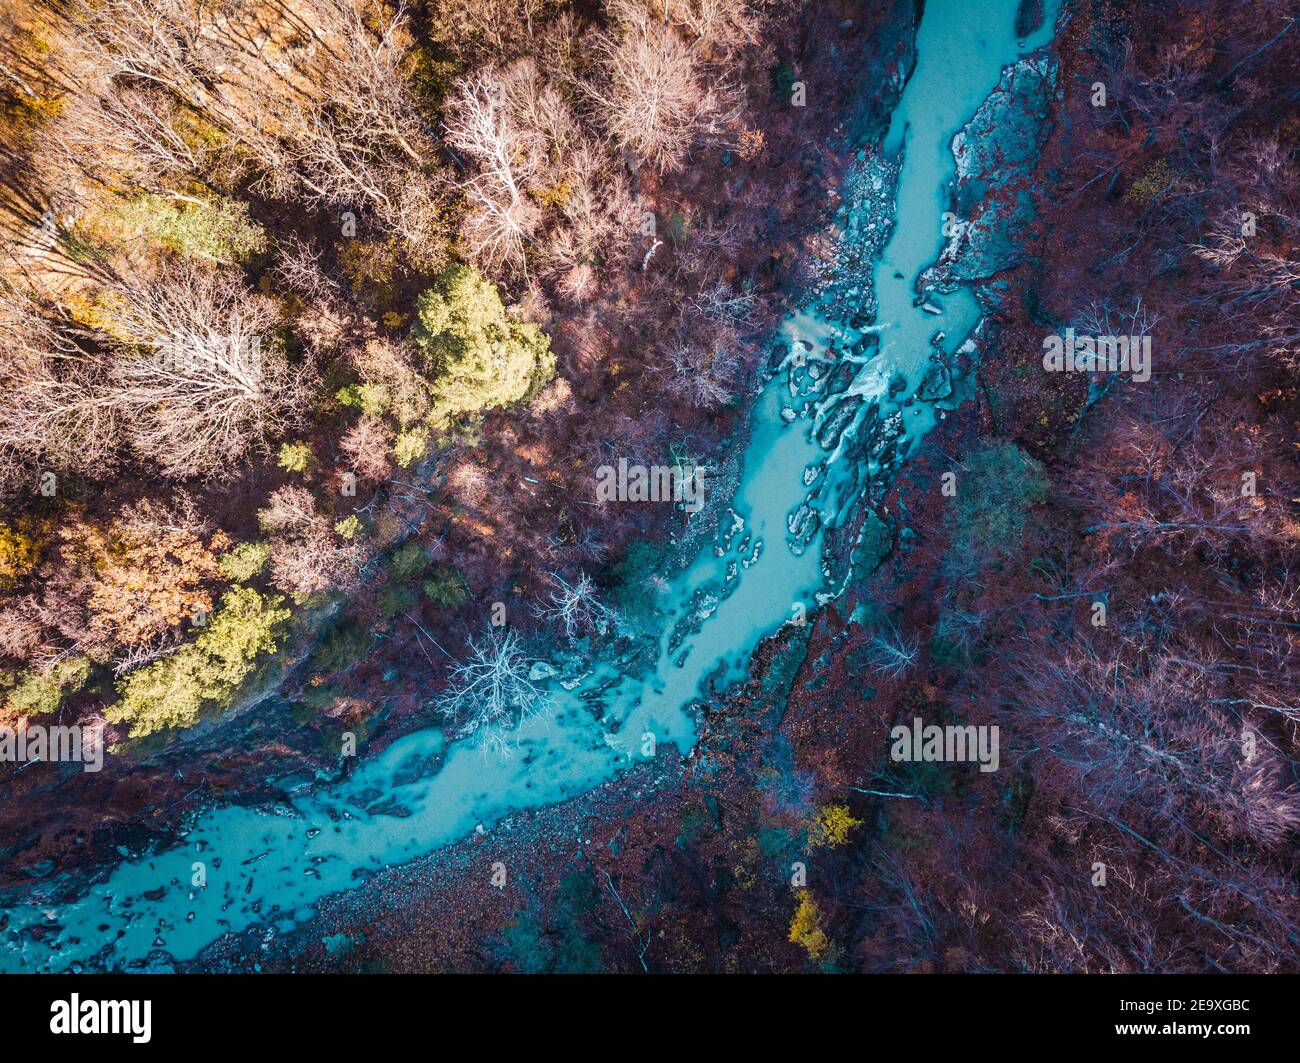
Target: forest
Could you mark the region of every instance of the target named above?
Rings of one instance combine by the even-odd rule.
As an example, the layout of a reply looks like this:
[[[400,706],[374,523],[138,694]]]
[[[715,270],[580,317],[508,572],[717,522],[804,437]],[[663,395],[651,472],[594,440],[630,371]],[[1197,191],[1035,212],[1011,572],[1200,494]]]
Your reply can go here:
[[[846,175],[886,159],[882,141],[940,3],[777,0],[0,0],[0,725],[102,728],[104,766],[0,764],[0,908],[78,897],[127,857],[172,848],[208,809],[289,801],[289,778],[335,783],[429,727],[488,763],[510,758],[593,660],[627,673],[704,639],[706,594],[672,611],[695,556],[730,549],[763,390],[786,366],[787,330],[842,269],[859,342],[827,367],[840,392],[872,351],[870,278]],[[1300,111],[1295,7],[1280,0],[1065,0],[1041,54],[1053,65],[1034,156],[1017,176],[1002,145],[959,151],[951,205],[966,226],[917,292],[978,291],[978,348],[951,355],[936,425],[911,447],[821,446],[871,485],[821,526],[829,591],[782,609],[726,686],[713,675],[694,695],[695,744],[666,743],[599,787],[510,813],[516,840],[484,858],[484,828],[323,899],[311,925],[281,935],[258,969],[414,971],[1295,972],[1300,966],[1300,674]],[[890,757],[891,729],[914,721],[993,730],[998,769]],[[1045,338],[1148,337],[1143,372],[1045,370]],[[175,958],[176,970],[249,970],[257,925]],[[629,465],[705,485],[702,499],[603,491]],[[14,942],[52,936],[0,918],[0,971]],[[790,562],[776,532],[742,566]],[[1040,29],[1044,4],[1021,0],[1015,36]]]
[[[118,1],[7,13],[6,104],[6,355],[0,413],[0,480],[8,500],[0,565],[7,599],[0,620],[12,710],[51,713],[88,689],[117,692],[104,717],[134,737],[193,724],[203,711],[228,705],[261,656],[286,645],[294,607],[387,585],[384,614],[452,612],[471,587],[480,600],[578,583],[630,535],[605,513],[539,515],[589,491],[574,470],[605,453],[667,455],[670,443],[709,447],[736,396],[763,309],[732,255],[763,223],[760,212],[718,192],[660,187],[693,148],[727,152],[738,168],[762,150],[762,130],[744,124],[745,84],[729,70],[755,50],[765,13],[740,4],[615,5],[600,25],[550,3],[439,4],[436,13],[331,1],[288,7]],[[404,545],[424,587],[397,586],[386,559]],[[526,474],[537,488],[489,493],[491,481]],[[510,561],[544,557],[547,571]]]

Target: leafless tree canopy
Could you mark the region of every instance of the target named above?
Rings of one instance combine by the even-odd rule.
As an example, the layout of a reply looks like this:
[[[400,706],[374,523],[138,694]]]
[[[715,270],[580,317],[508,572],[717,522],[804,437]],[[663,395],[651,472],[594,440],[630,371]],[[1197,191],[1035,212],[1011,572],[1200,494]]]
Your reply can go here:
[[[525,719],[545,713],[549,709],[550,695],[529,677],[533,661],[524,653],[517,631],[493,628],[486,636],[470,639],[468,655],[453,666],[450,685],[436,701],[436,708],[461,723],[463,735],[478,735],[485,749],[507,754],[511,751],[511,734]]]
[[[0,399],[0,446],[8,466],[33,468],[42,459],[57,469],[104,470],[124,437],[144,461],[170,476],[219,475],[249,453],[262,450],[297,419],[308,399],[310,369],[290,366],[269,333],[277,318],[269,301],[248,291],[241,278],[188,265],[173,265],[151,279],[123,278],[110,287],[113,334],[97,337],[103,353],[92,353],[75,342],[70,332],[47,321],[31,298],[9,290],[0,297],[0,319],[7,348]]]
[[[247,452],[262,450],[295,422],[307,399],[307,371],[290,366],[269,333],[277,318],[270,301],[248,291],[239,277],[186,265],[167,267],[153,280],[124,279],[113,292],[121,302],[116,319],[122,344],[115,355],[111,377],[114,400],[127,419],[132,444],[140,455],[174,476],[218,473]]]
[[[50,321],[31,297],[17,290],[0,288],[0,437],[0,487],[12,487],[22,478],[34,491],[40,462],[48,462],[58,469],[101,469],[111,462],[117,443],[122,414],[107,386],[103,364],[85,351],[75,340],[67,327]]]
[[[586,573],[581,573],[571,581],[552,571],[548,576],[552,587],[545,601],[534,605],[534,615],[552,622],[563,628],[566,639],[571,641],[580,636],[593,633],[605,634],[618,623],[618,615],[600,600],[593,581]]]
[[[431,164],[437,154],[405,74],[407,17],[403,8],[368,19],[357,0],[313,0],[299,15],[290,15],[274,41],[263,29],[254,5],[237,1],[211,7],[193,0],[81,0],[73,9],[73,53],[98,91],[80,94],[53,133],[66,161],[109,158],[149,186],[149,174],[190,174],[212,179],[251,163],[261,189],[274,196],[296,196],[313,205],[370,212],[384,230],[399,235],[417,258],[427,259],[447,233],[434,205],[441,189]],[[239,150],[213,151],[205,136],[186,135],[181,126],[198,122]]]
[[[513,114],[506,96],[507,81],[489,69],[466,81],[454,102],[447,131],[449,142],[475,162],[479,172],[465,188],[472,205],[464,236],[476,247],[478,257],[489,269],[523,265],[526,243],[540,222],[541,212],[526,190],[536,179],[541,168],[540,137]]]
[[[296,595],[306,595],[355,587],[363,557],[361,544],[345,540],[335,533],[328,521],[319,511],[312,493],[301,487],[285,486],[272,493],[265,508],[259,512],[259,522],[264,531],[270,533],[270,567],[273,582],[283,590]]]
[[[599,37],[595,46],[606,68],[606,81],[585,86],[592,103],[602,111],[609,132],[620,146],[660,172],[679,171],[697,138],[717,137],[739,120],[739,104],[735,88],[703,60],[700,48],[681,29],[656,17],[650,6],[635,0],[617,0],[609,6],[618,28]],[[699,22],[699,9],[687,4],[669,4],[672,9],[690,13],[692,22]]]

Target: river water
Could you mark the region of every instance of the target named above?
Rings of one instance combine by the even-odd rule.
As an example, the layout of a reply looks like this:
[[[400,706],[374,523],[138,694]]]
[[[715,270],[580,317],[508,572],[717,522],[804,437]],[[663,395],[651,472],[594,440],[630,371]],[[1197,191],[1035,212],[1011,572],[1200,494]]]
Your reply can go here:
[[[556,685],[552,712],[522,725],[512,757],[486,756],[471,742],[447,741],[439,728],[412,733],[363,763],[343,782],[302,794],[281,807],[221,807],[201,815],[179,849],[125,862],[73,904],[15,906],[0,937],[0,970],[154,969],[192,958],[223,934],[257,925],[283,932],[309,919],[319,898],[348,889],[365,873],[410,861],[493,824],[512,812],[566,800],[614,778],[642,755],[648,733],[659,751],[672,744],[685,755],[696,740],[692,703],[744,675],[757,642],[829,594],[821,549],[824,528],[843,518],[872,474],[887,472],[851,444],[860,434],[888,429],[896,438],[893,461],[903,460],[934,422],[935,404],[911,400],[935,345],[953,351],[979,323],[978,301],[967,287],[917,303],[915,280],[940,254],[954,168],[951,140],[994,89],[1004,66],[1050,41],[1058,3],[1048,3],[1045,25],[1023,42],[1013,37],[1017,0],[927,0],[917,40],[917,64],[893,116],[883,144],[895,167],[864,161],[897,180],[893,228],[862,291],[876,293],[876,320],[869,328],[836,320],[814,300],[782,326],[783,363],[757,395],[738,488],[718,534],[661,597],[666,621],[656,665],[642,676],[621,675],[613,663],[598,662],[572,691]],[[855,207],[845,219],[847,233],[886,232],[889,219]],[[823,386],[836,360],[852,362],[856,373],[832,395]]]

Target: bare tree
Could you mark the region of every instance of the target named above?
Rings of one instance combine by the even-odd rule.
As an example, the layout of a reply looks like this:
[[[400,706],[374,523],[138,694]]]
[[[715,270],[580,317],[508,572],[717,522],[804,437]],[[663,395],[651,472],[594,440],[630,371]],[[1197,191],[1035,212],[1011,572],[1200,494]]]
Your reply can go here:
[[[64,132],[69,157],[81,143],[116,157],[125,147],[161,164],[161,172],[184,169],[206,175],[215,165],[234,165],[241,156],[259,170],[258,188],[275,197],[295,195],[314,205],[370,210],[385,229],[400,236],[423,265],[433,262],[447,235],[437,205],[442,197],[439,182],[428,161],[434,158],[433,142],[405,74],[407,17],[402,7],[368,21],[358,0],[311,0],[300,18],[282,8],[274,62],[262,52],[270,37],[251,5],[210,6],[194,0],[110,0],[103,4],[80,0],[73,12],[72,50],[103,92],[94,102],[81,101]],[[186,142],[172,121],[181,108],[218,131],[240,151],[217,154]],[[155,86],[157,92],[127,88],[126,83]]]
[[[280,260],[274,271],[288,288],[313,301],[329,303],[342,293],[342,286],[326,272],[321,263],[322,254],[319,248],[311,246],[297,237],[291,237],[279,245]]]
[[[423,122],[412,97],[404,67],[407,49],[400,41],[407,22],[404,5],[399,3],[393,14],[381,13],[373,33],[355,0],[317,0],[315,9],[321,21],[320,32],[328,42],[327,80],[318,87],[327,109],[337,109],[346,114],[346,124],[356,142],[375,141],[394,146],[414,167],[422,167],[428,139]]]
[[[52,128],[48,148],[55,163],[70,172],[88,172],[100,166],[104,171],[93,175],[105,179],[127,177],[134,185],[181,199],[192,199],[168,187],[168,180],[206,177],[220,168],[220,155],[206,139],[183,134],[179,120],[185,108],[173,96],[155,87],[108,85],[102,92],[71,94]]]
[[[230,19],[217,7],[184,0],[76,0],[70,13],[78,31],[69,38],[68,49],[90,68],[113,77],[124,77],[161,86],[182,100],[199,101],[215,87],[231,52],[230,39],[223,33]]]
[[[282,192],[293,184],[292,161],[283,142],[296,127],[295,118],[305,110],[298,89],[265,62],[260,50],[267,40],[249,5],[211,5],[195,0],[76,0],[69,12],[68,54],[82,83],[94,88],[70,104],[68,121],[55,131],[67,155],[75,161],[75,149],[82,144],[115,160],[125,148],[145,147],[147,154],[164,162],[163,173],[189,161],[213,163],[217,154],[207,152],[202,159],[189,159],[194,150],[178,144],[174,119],[187,112],[240,147],[242,155],[262,169],[265,180]],[[230,152],[222,152],[222,161],[237,165]]]
[[[524,132],[532,149],[544,151],[549,157],[537,160],[538,168],[574,172],[590,164],[571,158],[575,153],[588,149],[589,144],[564,97],[533,59],[518,60],[502,70],[495,80],[503,105],[518,129]]]
[[[556,622],[563,626],[566,639],[570,641],[583,634],[594,632],[602,635],[617,625],[617,615],[597,598],[594,582],[583,572],[571,583],[553,571],[548,578],[553,587],[546,601],[533,606],[533,614],[542,619]]]
[[[584,137],[563,155],[564,173],[552,177],[566,192],[557,204],[555,224],[539,241],[538,261],[544,274],[558,278],[559,293],[570,302],[582,303],[599,287],[599,268],[630,261],[639,245],[638,235],[642,212],[631,193],[626,177],[611,165],[608,154]]]
[[[440,42],[459,56],[468,57],[490,56],[494,57],[511,56],[534,51],[535,35],[555,22],[571,16],[569,12],[554,14],[555,0],[440,0],[437,18],[432,27]]]
[[[1144,418],[1128,418],[1123,422],[1128,443],[1120,452],[1132,459],[1133,471],[1118,474],[1082,463],[1071,480],[1071,492],[1096,518],[1085,530],[1090,534],[1101,533],[1134,550],[1157,541],[1165,550],[1176,549],[1183,555],[1198,551],[1213,557],[1233,551],[1246,534],[1267,535],[1270,509],[1252,507],[1251,499],[1242,497],[1239,469],[1247,464],[1243,459],[1248,443],[1233,437],[1220,437],[1208,445],[1194,439],[1177,448]]]
[[[6,470],[0,474],[0,485],[17,477],[23,468],[34,475],[36,462],[47,459],[56,467],[87,470],[109,466],[118,442],[122,411],[106,388],[106,376],[102,362],[88,354],[75,340],[69,329],[49,321],[31,296],[12,288],[0,288],[0,384],[0,462]]]
[[[277,489],[269,496],[266,506],[258,512],[258,522],[265,531],[277,534],[295,535],[313,528],[321,520],[314,498],[306,488],[291,485]]]
[[[491,272],[504,267],[520,269],[525,265],[525,247],[541,221],[541,212],[526,190],[536,177],[540,166],[536,135],[525,129],[510,111],[502,78],[491,67],[464,81],[450,108],[447,136],[450,143],[475,161],[479,171],[464,187],[472,208],[461,230],[473,257]]]
[[[389,456],[393,433],[381,419],[364,414],[345,434],[340,441],[339,448],[361,483],[375,483],[387,479],[393,467]]]
[[[645,5],[634,0],[626,0],[610,5],[620,24],[616,30],[599,35],[595,50],[605,66],[605,81],[584,86],[593,103],[604,109],[608,129],[618,145],[661,172],[679,171],[697,137],[719,134],[740,115],[733,87],[707,68],[696,49],[677,30],[655,18]]]
[[[1097,337],[1116,336],[1150,336],[1161,318],[1145,307],[1140,294],[1135,300],[1133,309],[1129,311],[1118,310],[1107,302],[1094,300],[1075,318],[1074,325],[1081,333]]]
[[[738,291],[730,282],[718,278],[701,286],[693,301],[694,306],[703,317],[717,324],[738,327],[751,324],[756,312],[756,298],[750,291]]]
[[[261,527],[271,534],[269,564],[272,581],[283,590],[296,595],[306,595],[355,588],[364,556],[361,544],[343,539],[331,528],[327,519],[318,511],[315,500],[309,491],[299,486],[284,486],[273,492],[258,516]]]
[[[1095,811],[1108,814],[1139,807],[1143,815],[1186,830],[1198,818],[1213,817],[1219,833],[1253,838],[1254,842],[1276,848],[1300,822],[1300,794],[1287,782],[1280,763],[1262,741],[1257,749],[1244,753],[1237,716],[1221,711],[1224,676],[1192,659],[1163,654],[1136,666],[1119,657],[1101,653],[1085,640],[1076,639],[1055,653],[1038,647],[1010,662],[1009,700],[1019,725],[1065,770]]]
[[[705,409],[715,408],[729,402],[734,394],[742,364],[735,335],[728,329],[692,328],[690,322],[683,322],[675,339],[663,348],[665,364],[657,369],[666,375],[669,390],[698,408]]]
[[[309,368],[291,366],[268,335],[277,318],[271,302],[247,290],[238,276],[187,265],[171,265],[150,280],[123,277],[110,291],[118,300],[113,327],[120,341],[111,372],[114,406],[123,413],[134,448],[170,476],[219,473],[250,451],[265,450],[271,439],[296,423],[309,396]]]
[[[756,43],[760,38],[761,20],[746,0],[653,0],[648,6],[668,22],[714,47],[729,53],[743,46]]]
[[[1297,316],[1296,290],[1300,283],[1300,261],[1286,235],[1300,230],[1300,171],[1276,139],[1265,139],[1249,143],[1222,162],[1216,185],[1219,202],[1201,240],[1191,246],[1194,254],[1211,268],[1204,296],[1199,300],[1213,307],[1215,315],[1228,323],[1241,340],[1223,347],[1225,355],[1236,355],[1235,364],[1241,368],[1244,354],[1257,350],[1267,351],[1273,360],[1292,370],[1300,367],[1300,320]]]
[[[317,0],[311,9],[323,47],[315,64],[302,64],[312,83],[310,102],[297,108],[302,120],[287,123],[283,141],[310,200],[340,207],[360,202],[370,207],[383,227],[400,236],[421,267],[435,265],[448,236],[441,209],[444,198],[439,177],[428,165],[435,156],[433,141],[405,73],[408,19],[404,4],[369,21],[357,0]]]
[[[484,748],[507,756],[511,751],[511,734],[523,720],[543,714],[549,709],[550,695],[529,678],[534,662],[524,652],[517,633],[513,630],[493,629],[482,639],[470,638],[468,657],[452,666],[449,686],[433,703],[441,713],[461,721],[462,735],[478,734]]]
[[[386,172],[390,183],[396,184],[384,208],[377,212],[379,222],[402,240],[408,259],[412,265],[429,272],[436,272],[446,265],[453,232],[447,219],[447,204],[453,183],[441,172],[429,173],[404,166],[390,166]]]
[[[887,621],[882,629],[871,640],[868,653],[868,660],[876,670],[892,678],[899,678],[914,664],[919,649],[917,641],[904,636],[893,623]]]
[[[115,678],[120,678],[154,661],[171,654],[181,645],[181,639],[174,634],[166,634],[158,637],[155,641],[126,646],[113,657],[113,673]]]
[[[482,506],[495,486],[494,481],[488,469],[471,459],[467,458],[459,461],[447,472],[446,483],[449,492],[460,503],[478,508]]]

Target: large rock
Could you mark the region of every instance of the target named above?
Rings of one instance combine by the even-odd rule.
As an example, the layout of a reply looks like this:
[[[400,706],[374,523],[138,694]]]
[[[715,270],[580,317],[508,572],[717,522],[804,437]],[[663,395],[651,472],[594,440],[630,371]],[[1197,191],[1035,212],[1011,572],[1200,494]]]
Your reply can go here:
[[[1056,56],[1042,48],[1004,71],[999,84],[952,142],[956,165],[955,211],[960,223],[928,279],[939,283],[966,282],[988,278],[1017,264],[1023,255],[1017,237],[1035,217],[1032,174],[1051,127],[1051,105],[1057,82]]]

